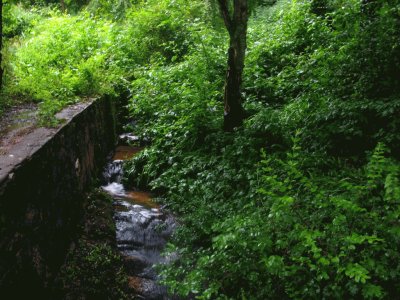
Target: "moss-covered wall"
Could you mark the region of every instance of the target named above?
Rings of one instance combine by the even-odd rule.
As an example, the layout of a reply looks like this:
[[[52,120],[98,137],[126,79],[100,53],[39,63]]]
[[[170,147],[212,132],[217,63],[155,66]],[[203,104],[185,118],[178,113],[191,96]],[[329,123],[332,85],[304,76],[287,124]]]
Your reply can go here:
[[[93,180],[97,178],[104,165],[107,156],[115,145],[115,115],[112,100],[102,97],[71,117],[66,112],[67,121],[51,138],[32,154],[28,156],[12,170],[6,180],[0,182],[0,295],[11,292],[14,299],[18,299],[24,295],[39,296],[43,299],[50,299],[54,279],[64,261],[69,247],[77,232],[77,226],[82,216],[82,207],[84,194],[93,184]]]

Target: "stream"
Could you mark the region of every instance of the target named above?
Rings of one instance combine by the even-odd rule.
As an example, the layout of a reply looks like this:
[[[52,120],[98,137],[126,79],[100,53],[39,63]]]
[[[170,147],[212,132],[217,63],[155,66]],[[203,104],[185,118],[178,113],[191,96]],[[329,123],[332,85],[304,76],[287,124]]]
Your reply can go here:
[[[124,258],[125,266],[129,276],[129,286],[137,292],[142,299],[158,299],[162,300],[175,299],[175,297],[168,296],[166,287],[162,286],[157,282],[159,278],[157,274],[154,265],[159,264],[168,263],[169,259],[161,254],[168,240],[176,227],[176,222],[172,215],[166,212],[156,203],[152,199],[150,193],[136,190],[126,190],[122,184],[123,170],[123,164],[124,160],[131,158],[141,151],[144,148],[122,145],[117,147],[112,161],[108,163],[103,173],[104,181],[102,188],[114,198],[114,218],[116,225],[116,238],[118,248]],[[128,138],[134,139],[134,135]],[[127,134],[122,136],[126,138]]]

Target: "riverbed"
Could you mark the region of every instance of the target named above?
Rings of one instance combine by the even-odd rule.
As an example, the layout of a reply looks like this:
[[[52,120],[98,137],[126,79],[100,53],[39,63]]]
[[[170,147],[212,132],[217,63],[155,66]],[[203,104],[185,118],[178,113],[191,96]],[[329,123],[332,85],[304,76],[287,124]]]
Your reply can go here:
[[[103,173],[104,180],[102,188],[111,195],[114,201],[114,218],[116,225],[116,235],[117,245],[120,252],[124,259],[129,278],[130,287],[136,291],[142,299],[161,299],[163,300],[174,299],[172,296],[168,296],[166,287],[160,285],[159,280],[160,280],[155,267],[158,264],[168,263],[169,259],[162,254],[167,243],[174,231],[177,225],[175,218],[156,203],[149,192],[135,189],[127,190],[122,183],[124,161],[133,157],[143,150],[144,148],[126,145],[119,145],[116,149],[113,157],[106,167]]]

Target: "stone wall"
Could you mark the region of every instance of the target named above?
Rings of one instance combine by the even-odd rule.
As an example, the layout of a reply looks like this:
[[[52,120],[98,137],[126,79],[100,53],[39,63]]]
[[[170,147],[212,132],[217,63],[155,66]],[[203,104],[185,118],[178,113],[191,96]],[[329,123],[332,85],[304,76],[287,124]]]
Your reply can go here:
[[[20,158],[18,163],[7,168],[7,174],[0,177],[0,296],[12,292],[13,300],[28,295],[50,300],[54,283],[54,279],[65,259],[67,251],[75,237],[81,216],[84,193],[91,187],[103,168],[107,156],[112,150],[115,144],[115,113],[112,101],[107,98],[100,98],[80,107],[64,110],[58,117],[66,120],[64,125],[48,134],[40,142],[41,134],[37,135],[35,147],[28,151],[26,157]]]

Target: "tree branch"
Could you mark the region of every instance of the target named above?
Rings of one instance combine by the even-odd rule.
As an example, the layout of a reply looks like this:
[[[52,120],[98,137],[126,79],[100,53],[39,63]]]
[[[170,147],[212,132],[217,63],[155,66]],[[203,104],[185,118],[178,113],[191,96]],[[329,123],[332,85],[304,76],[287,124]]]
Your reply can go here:
[[[228,0],[218,0],[218,2],[220,10],[222,16],[226,27],[229,32],[230,34],[232,29],[232,24],[233,22],[229,13],[229,7],[227,1]]]

